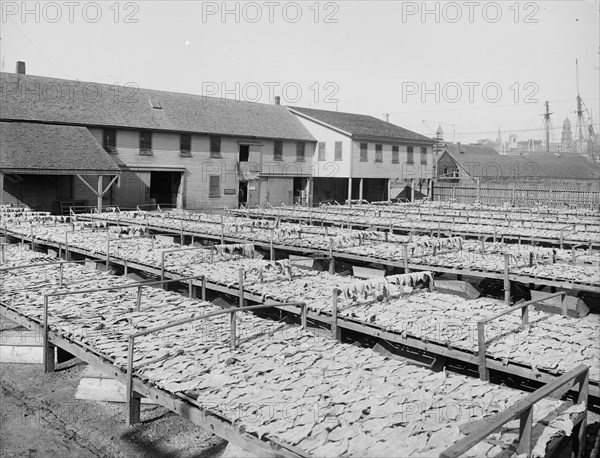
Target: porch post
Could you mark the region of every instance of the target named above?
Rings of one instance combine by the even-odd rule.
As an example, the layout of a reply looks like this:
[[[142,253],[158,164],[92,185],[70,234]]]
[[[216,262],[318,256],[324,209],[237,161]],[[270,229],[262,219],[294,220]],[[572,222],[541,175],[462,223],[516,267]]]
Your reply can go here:
[[[350,176],[348,179],[348,197],[349,205],[351,205],[352,193],[352,179]]]
[[[102,205],[103,191],[102,187],[103,181],[103,177],[102,175],[98,175],[97,194],[97,210],[99,215],[102,211]]]
[[[390,178],[388,179],[387,180],[387,201],[391,201],[391,178]]]
[[[363,178],[360,178],[359,185],[359,199],[362,200],[363,198]]]
[[[415,196],[415,178],[411,179],[411,202],[414,202]]]
[[[4,186],[4,173],[2,172],[0,172],[0,206],[4,205],[3,204]]]

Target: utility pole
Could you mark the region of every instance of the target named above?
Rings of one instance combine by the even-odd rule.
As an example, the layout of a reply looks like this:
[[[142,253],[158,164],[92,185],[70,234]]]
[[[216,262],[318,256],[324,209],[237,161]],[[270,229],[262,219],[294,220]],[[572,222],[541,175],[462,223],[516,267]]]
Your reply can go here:
[[[549,153],[550,151],[550,115],[554,113],[549,112],[549,102],[545,100],[545,113],[543,114],[544,118],[544,123],[546,139],[546,152]]]

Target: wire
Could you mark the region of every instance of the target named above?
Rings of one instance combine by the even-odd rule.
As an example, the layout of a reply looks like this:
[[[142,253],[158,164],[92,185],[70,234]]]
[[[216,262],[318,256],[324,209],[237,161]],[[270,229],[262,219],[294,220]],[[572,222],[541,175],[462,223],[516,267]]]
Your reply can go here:
[[[70,79],[74,79],[73,78],[61,69],[44,54],[29,38],[17,25],[9,15],[8,18],[10,21],[16,28],[25,38],[38,52],[40,54],[56,69],[65,76],[69,77]]]

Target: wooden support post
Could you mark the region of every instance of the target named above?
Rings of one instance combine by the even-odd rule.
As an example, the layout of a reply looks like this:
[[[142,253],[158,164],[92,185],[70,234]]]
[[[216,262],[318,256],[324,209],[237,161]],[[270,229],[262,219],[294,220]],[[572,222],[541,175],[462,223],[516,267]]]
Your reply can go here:
[[[509,254],[504,254],[504,289],[505,303],[508,307],[510,304],[510,300],[511,296],[509,274]]]
[[[224,245],[224,223],[223,216],[221,213],[221,222],[220,233],[220,237],[221,245]]]
[[[235,307],[231,307],[230,318],[230,348],[235,348],[236,346],[236,316]]]
[[[161,281],[164,281],[165,277],[165,253],[163,250],[161,253]],[[162,284],[163,288],[166,289],[166,284]]]
[[[301,306],[301,326],[303,330],[306,330],[307,328],[307,305],[306,303],[303,303],[299,306]]]
[[[244,269],[240,267],[239,271],[238,288],[239,306],[242,307],[244,306]]]
[[[207,280],[205,276],[202,277],[201,297],[202,301],[206,301],[206,290]]]
[[[48,303],[49,299],[47,295],[44,295],[43,302],[43,356],[44,372],[46,373],[55,372],[55,363],[56,347],[52,344],[49,341],[48,314]]]
[[[107,229],[107,233],[106,252],[106,271],[110,270],[109,269],[110,253],[110,231],[108,227]]]
[[[126,396],[126,423],[130,426],[141,422],[141,398],[138,393],[135,392],[133,386],[133,364],[134,342],[134,338],[130,336],[128,340],[128,350],[127,373]]]
[[[489,372],[486,366],[486,355],[485,357],[486,349],[485,334],[484,323],[477,323],[478,341],[478,349],[479,371],[480,379],[483,381],[489,381]]]
[[[521,413],[520,417],[519,436],[519,443],[517,449],[517,454],[523,454],[527,456],[531,456],[532,446],[531,447],[532,437],[533,411],[533,405],[532,405]]]
[[[522,322],[522,327],[524,327],[528,326],[529,322],[529,316],[528,312],[529,308],[528,306],[525,306],[521,308],[521,312],[522,318],[521,316]]]
[[[65,231],[65,260],[70,260],[70,256],[68,240],[68,232]]]
[[[271,228],[270,233],[270,260],[273,261],[275,260],[274,243],[274,228]]]
[[[403,251],[404,269],[404,273],[410,273],[411,271],[408,265],[408,254],[407,252],[408,248],[406,243],[404,243],[403,246]]]
[[[334,287],[332,295],[332,320],[331,324],[332,338],[337,339],[335,340],[341,341],[341,329],[339,329],[337,324],[338,312],[338,299],[341,291]]]
[[[63,262],[60,262],[59,267],[59,287],[63,287],[63,274],[64,268],[63,270],[64,264]]]
[[[329,261],[330,259],[329,268],[329,272],[332,276],[335,272],[335,259],[333,255],[333,240],[334,239],[330,238],[329,255]]]
[[[139,312],[141,307],[142,293],[142,286],[139,286],[137,292],[136,307],[138,312]]]

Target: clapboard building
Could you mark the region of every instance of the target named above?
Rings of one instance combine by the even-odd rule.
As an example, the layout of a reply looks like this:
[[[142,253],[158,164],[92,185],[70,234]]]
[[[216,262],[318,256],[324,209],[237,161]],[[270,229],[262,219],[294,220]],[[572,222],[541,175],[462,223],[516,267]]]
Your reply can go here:
[[[364,199],[370,201],[380,201],[392,199],[402,192],[407,187],[416,187],[428,194],[433,173],[433,140],[429,138],[395,125],[367,115],[289,106],[290,111],[318,141],[312,165],[312,197],[314,202],[331,201],[343,202],[349,199]]]
[[[582,155],[550,153],[531,153],[519,155],[500,155],[490,146],[447,143],[444,147],[443,152],[439,158],[437,168],[437,175],[439,183],[454,184],[459,186],[477,182],[500,189],[517,187],[566,189],[586,191],[598,191],[600,187],[600,169],[597,163],[592,162]]]
[[[311,133],[284,106],[221,99],[195,95],[34,76],[21,73],[0,73],[1,101],[1,154],[0,173],[4,183],[2,202],[27,204],[36,209],[56,211],[61,203],[72,202],[95,206],[100,193],[103,204],[131,208],[141,205],[162,204],[190,209],[236,207],[240,203],[292,203],[295,195],[305,189],[310,172],[310,161],[298,162],[300,155],[311,158],[317,142]]]

